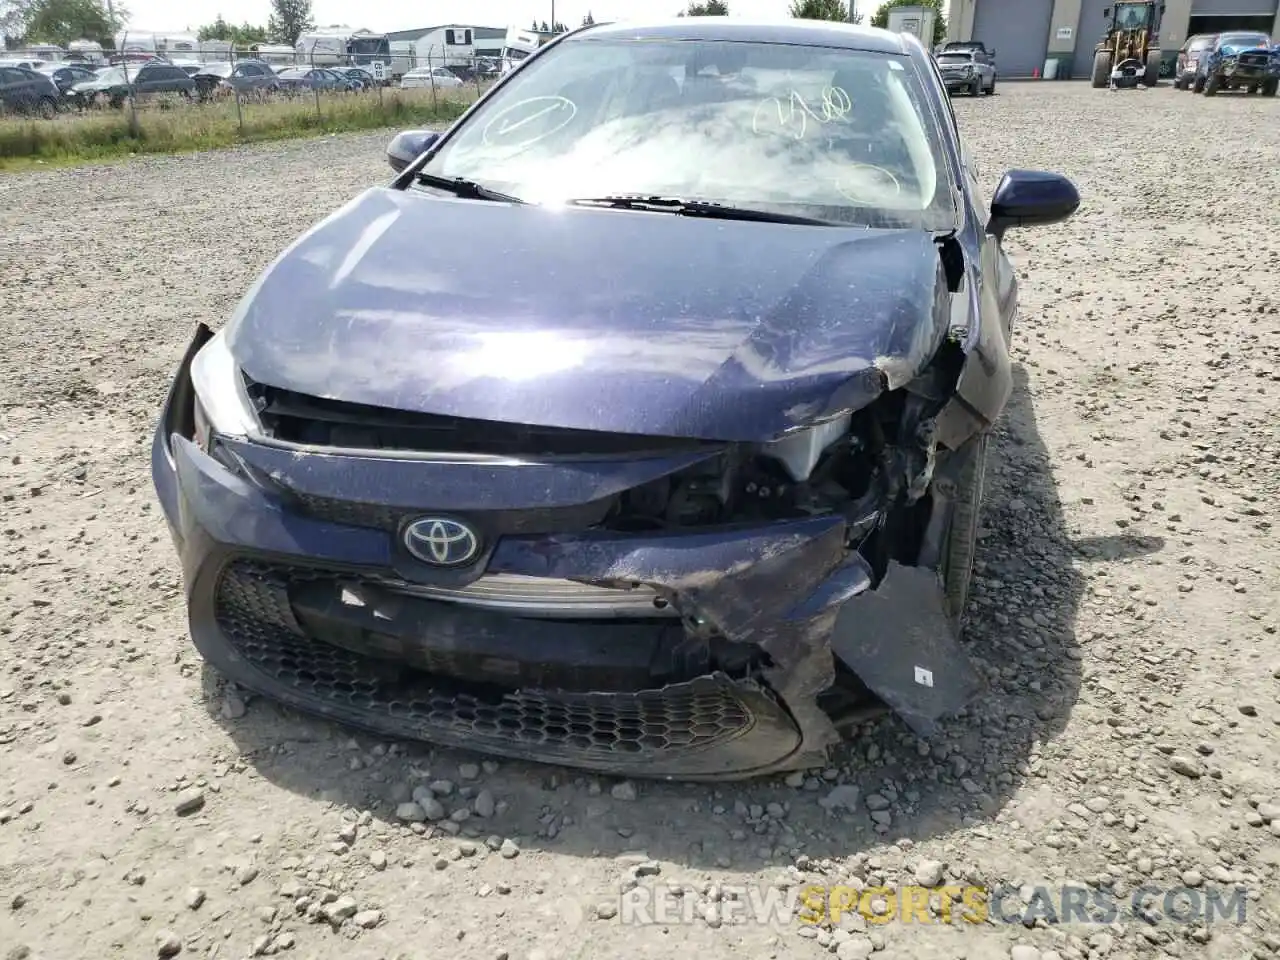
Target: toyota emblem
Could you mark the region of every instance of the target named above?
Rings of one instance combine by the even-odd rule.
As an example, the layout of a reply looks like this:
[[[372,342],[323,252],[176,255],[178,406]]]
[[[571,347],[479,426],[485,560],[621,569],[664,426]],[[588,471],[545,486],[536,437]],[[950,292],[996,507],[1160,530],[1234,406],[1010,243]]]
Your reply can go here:
[[[456,520],[438,517],[426,517],[412,522],[405,530],[403,539],[407,550],[415,557],[425,563],[435,566],[448,567],[464,565],[474,560],[479,552],[480,544],[479,538],[472,528]]]

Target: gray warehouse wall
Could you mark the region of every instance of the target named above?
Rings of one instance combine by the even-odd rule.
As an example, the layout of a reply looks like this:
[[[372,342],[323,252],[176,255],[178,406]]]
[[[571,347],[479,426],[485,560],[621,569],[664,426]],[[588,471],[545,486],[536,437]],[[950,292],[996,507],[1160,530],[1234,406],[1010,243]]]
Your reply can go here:
[[[1108,18],[1102,12],[1112,5],[1113,0],[1084,0],[1081,10],[1079,26],[1076,32],[1076,44],[1071,73],[1072,79],[1087,79],[1091,76],[1095,46],[1104,38],[1108,24]]]
[[[1006,77],[1030,77],[1036,68],[1043,69],[1046,56],[1050,20],[1053,8],[1053,0],[978,0],[971,39],[985,43],[987,47],[997,49],[996,63],[999,74]]]

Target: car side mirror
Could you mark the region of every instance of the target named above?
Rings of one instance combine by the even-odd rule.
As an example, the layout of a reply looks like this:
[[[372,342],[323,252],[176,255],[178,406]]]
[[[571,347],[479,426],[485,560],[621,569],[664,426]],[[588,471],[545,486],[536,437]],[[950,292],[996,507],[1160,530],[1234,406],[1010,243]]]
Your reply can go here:
[[[990,220],[987,227],[988,232],[999,238],[1011,227],[1047,225],[1064,221],[1072,216],[1080,205],[1080,198],[1076,187],[1066,176],[1048,171],[1012,170],[1006,173],[999,183],[990,206]]]
[[[438,133],[421,130],[408,130],[397,134],[386,149],[387,160],[393,171],[400,173],[431,146],[439,137]]]

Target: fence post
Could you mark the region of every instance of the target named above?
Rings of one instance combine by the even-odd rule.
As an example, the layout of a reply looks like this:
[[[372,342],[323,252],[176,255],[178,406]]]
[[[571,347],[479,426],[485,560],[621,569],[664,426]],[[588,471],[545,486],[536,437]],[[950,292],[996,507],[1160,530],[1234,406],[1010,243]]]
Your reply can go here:
[[[240,134],[243,138],[244,132],[244,121],[242,108],[240,91],[236,89],[233,84],[232,89],[232,94],[235,100]]]
[[[315,99],[318,123],[323,127],[323,115],[321,109],[319,88],[313,80],[313,91]],[[313,70],[315,69],[314,58],[314,51],[319,39],[313,41],[309,57],[310,65]]]
[[[430,82],[432,94],[433,113],[438,110],[437,92],[432,63],[431,51],[428,49],[427,58],[427,63],[428,75]]]
[[[122,66],[130,112],[129,126],[131,135],[135,137],[140,137],[140,127],[138,123],[136,108],[136,97],[129,87],[130,82],[127,56],[122,56]],[[122,33],[121,48],[122,55],[127,44],[127,31]]]
[[[478,56],[472,56],[472,63],[473,76],[476,88],[477,100],[481,95],[481,86],[480,61]]]

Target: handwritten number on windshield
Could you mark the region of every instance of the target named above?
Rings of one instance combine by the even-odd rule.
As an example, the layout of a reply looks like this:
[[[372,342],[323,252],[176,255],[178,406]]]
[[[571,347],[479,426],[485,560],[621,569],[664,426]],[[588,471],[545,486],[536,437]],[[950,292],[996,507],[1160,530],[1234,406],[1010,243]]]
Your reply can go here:
[[[760,102],[753,113],[752,128],[754,134],[781,133],[802,141],[807,131],[810,120],[818,124],[826,124],[845,118],[852,110],[852,99],[844,89],[839,87],[826,87],[822,93],[820,109],[815,111],[798,91],[792,90],[787,98],[769,97]],[[776,122],[776,130],[770,129]]]

